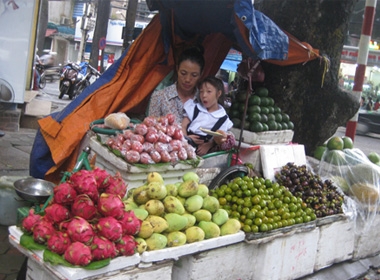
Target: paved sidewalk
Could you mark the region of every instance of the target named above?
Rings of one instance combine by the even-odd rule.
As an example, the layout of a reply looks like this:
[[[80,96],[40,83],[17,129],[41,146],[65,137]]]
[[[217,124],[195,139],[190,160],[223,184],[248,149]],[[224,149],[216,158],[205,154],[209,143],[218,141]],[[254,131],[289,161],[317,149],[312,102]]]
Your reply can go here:
[[[5,176],[10,176],[25,177],[29,176],[29,160],[30,154],[36,133],[35,129],[22,128],[17,132],[5,131],[5,136],[0,138],[0,177]],[[25,256],[9,243],[8,236],[8,225],[0,225],[0,280],[12,280],[16,279],[19,271],[25,259]]]

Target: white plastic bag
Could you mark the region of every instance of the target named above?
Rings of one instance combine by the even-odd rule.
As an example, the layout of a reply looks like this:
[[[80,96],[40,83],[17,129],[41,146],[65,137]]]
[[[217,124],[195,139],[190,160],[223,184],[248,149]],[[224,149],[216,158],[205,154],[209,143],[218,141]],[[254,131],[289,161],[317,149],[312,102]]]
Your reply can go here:
[[[120,112],[116,113],[112,113],[105,118],[104,122],[105,126],[109,127],[113,129],[118,129],[123,130],[127,128],[130,122],[130,118],[124,113]]]

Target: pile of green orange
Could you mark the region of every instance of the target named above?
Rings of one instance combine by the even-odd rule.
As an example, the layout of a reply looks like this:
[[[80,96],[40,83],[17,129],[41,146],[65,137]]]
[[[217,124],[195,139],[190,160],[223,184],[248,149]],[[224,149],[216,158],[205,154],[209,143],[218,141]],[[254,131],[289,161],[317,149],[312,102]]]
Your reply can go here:
[[[295,197],[292,193],[283,186],[268,179],[245,176],[243,178],[237,177],[230,181],[230,182],[210,191],[210,195],[218,198],[220,206],[227,211],[230,217],[238,219],[241,222],[242,230],[248,233],[266,232],[272,230],[302,223],[309,222],[316,219],[316,213],[300,198]]]
[[[274,99],[269,96],[268,88],[260,87],[255,90],[254,94],[250,95],[248,101],[247,113],[245,118],[244,129],[254,132],[294,129],[294,124],[290,120],[288,114],[282,112],[281,108],[275,105]],[[236,128],[241,128],[241,121],[244,115],[245,103],[248,92],[238,92],[229,110],[229,116]]]

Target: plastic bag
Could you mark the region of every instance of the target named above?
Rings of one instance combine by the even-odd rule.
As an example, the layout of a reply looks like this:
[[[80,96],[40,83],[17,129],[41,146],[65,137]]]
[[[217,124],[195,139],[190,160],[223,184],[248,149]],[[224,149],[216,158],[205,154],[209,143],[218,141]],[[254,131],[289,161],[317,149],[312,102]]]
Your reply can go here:
[[[107,127],[109,127],[113,129],[118,129],[123,130],[127,128],[130,122],[130,118],[124,113],[120,112],[116,113],[113,113],[109,115],[105,118],[104,123]]]
[[[354,149],[334,150],[326,150],[323,155],[320,163],[318,172],[321,176],[330,178],[341,190],[355,202],[356,211],[357,215],[356,219],[360,219],[364,226],[358,227],[356,229],[362,232],[367,230],[370,228],[378,210],[380,201],[380,167],[370,162],[366,155],[359,149],[353,148]]]

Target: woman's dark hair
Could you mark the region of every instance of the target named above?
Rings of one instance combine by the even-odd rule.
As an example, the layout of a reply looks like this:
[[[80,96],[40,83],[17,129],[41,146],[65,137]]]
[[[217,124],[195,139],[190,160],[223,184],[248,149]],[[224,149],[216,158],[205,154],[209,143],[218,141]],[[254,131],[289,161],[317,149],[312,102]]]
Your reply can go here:
[[[204,68],[205,62],[204,55],[203,57],[204,50],[202,46],[200,45],[198,46],[196,46],[190,47],[186,49],[180,54],[178,62],[178,66],[184,61],[189,60],[192,62],[196,63],[200,66],[201,70],[201,74],[202,73]]]
[[[217,91],[221,90],[221,94],[219,98],[218,99],[218,103],[223,106],[224,106],[225,97],[225,93],[223,81],[220,79],[216,77],[212,76],[209,76],[205,78],[199,83],[199,87],[201,87],[203,84],[208,83],[210,84],[217,89]]]

